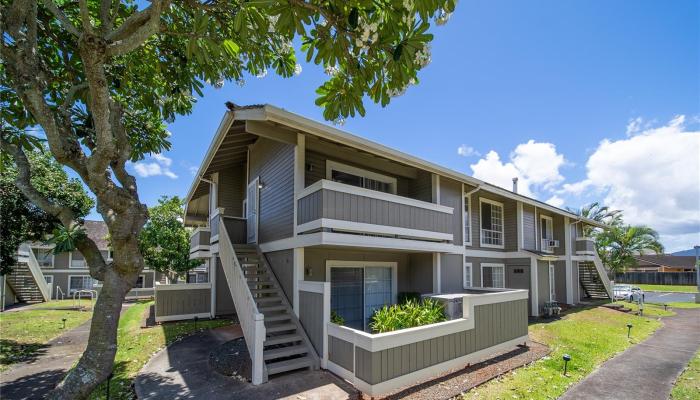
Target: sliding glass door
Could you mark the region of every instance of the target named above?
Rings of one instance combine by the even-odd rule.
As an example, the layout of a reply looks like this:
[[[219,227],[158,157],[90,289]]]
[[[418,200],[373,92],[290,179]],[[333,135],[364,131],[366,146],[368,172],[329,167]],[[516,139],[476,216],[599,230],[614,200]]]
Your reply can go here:
[[[377,309],[393,303],[392,268],[387,266],[357,266],[330,267],[331,297],[331,309],[344,319],[346,326],[361,330],[367,330],[372,316]]]

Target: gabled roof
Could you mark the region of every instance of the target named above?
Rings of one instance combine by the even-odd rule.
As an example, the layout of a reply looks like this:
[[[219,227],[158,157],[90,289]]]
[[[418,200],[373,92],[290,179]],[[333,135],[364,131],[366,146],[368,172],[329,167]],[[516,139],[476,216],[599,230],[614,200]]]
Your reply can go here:
[[[104,250],[109,248],[109,243],[107,239],[109,234],[109,232],[106,224],[104,221],[86,220],[84,224],[88,237],[94,241],[97,246],[99,250]]]
[[[644,255],[636,256],[635,258],[640,266],[645,264],[649,264],[661,266],[679,268],[693,268],[695,264],[695,256],[676,256],[669,254],[650,254],[648,255]]]
[[[471,185],[476,186],[485,191],[523,202],[554,213],[570,217],[575,221],[579,220],[596,227],[604,228],[605,224],[586,218],[582,218],[571,212],[502,188],[467,175],[402,152],[327,125],[271,105],[236,106],[230,103],[226,103],[229,109],[224,116],[201,165],[186,198],[186,206],[202,193],[201,180],[206,177],[207,172],[219,149],[235,121],[259,121],[269,122],[283,126],[293,131],[301,132],[342,144],[385,158],[424,170]]]

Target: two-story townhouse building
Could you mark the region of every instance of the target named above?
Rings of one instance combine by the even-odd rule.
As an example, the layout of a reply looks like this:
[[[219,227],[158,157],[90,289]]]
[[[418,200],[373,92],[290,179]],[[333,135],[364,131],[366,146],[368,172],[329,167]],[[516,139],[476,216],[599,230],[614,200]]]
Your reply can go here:
[[[322,364],[338,366],[328,359],[328,347],[337,342],[323,324],[328,310],[342,317],[347,328],[366,332],[373,312],[407,294],[446,295],[520,289],[524,317],[541,315],[547,303],[575,304],[587,297],[609,296],[609,283],[590,240],[582,236],[584,224],[600,228],[599,224],[569,212],[286,111],[269,105],[237,107],[230,104],[187,196],[185,224],[197,227],[191,239],[191,257],[206,259],[211,267],[211,315],[237,312],[246,333],[246,313],[265,316],[265,346],[280,342],[271,332],[293,332],[315,347]],[[319,328],[309,313],[316,305],[308,296],[314,286],[328,298],[327,310],[318,314]],[[275,368],[266,356],[267,374],[290,369]],[[366,384],[379,391],[368,379],[360,379]],[[292,312],[285,317],[285,304]],[[253,340],[250,331],[245,340]]]
[[[83,255],[77,249],[73,251],[54,254],[54,245],[40,242],[28,242],[22,244],[18,252],[18,264],[6,278],[4,294],[5,304],[8,305],[17,302],[33,302],[72,298],[78,291],[99,290],[100,283],[92,278],[89,273],[89,268]],[[108,230],[105,222],[87,220],[84,224],[85,232],[96,244],[106,261],[111,261],[111,251],[108,240]],[[165,277],[153,269],[145,268],[134,287],[126,297],[152,296],[155,283]]]

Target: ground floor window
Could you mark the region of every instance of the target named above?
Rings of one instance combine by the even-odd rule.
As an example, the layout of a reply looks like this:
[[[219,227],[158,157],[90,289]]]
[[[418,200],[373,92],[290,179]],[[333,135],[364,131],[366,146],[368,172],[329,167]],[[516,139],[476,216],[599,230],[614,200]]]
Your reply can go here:
[[[335,265],[329,264],[327,271],[327,279],[331,284],[331,310],[342,317],[346,326],[360,330],[367,330],[372,316],[376,310],[386,305],[393,304],[396,298],[396,264],[390,265],[367,263],[349,263],[343,262]]]
[[[69,294],[79,290],[92,290],[95,282],[89,275],[80,275],[76,276],[69,276]]]
[[[502,264],[487,264],[485,263],[481,265],[482,287],[501,288],[505,288],[505,266]]]
[[[470,288],[473,286],[472,279],[472,263],[464,261],[463,274],[463,288],[465,289]]]

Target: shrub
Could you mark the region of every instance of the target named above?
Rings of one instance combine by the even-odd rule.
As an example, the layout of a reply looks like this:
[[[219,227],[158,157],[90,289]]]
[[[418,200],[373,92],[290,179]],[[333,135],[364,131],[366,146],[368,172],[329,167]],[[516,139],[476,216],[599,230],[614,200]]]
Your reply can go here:
[[[420,293],[416,292],[400,292],[397,296],[397,303],[399,304],[403,304],[411,300],[418,302],[422,299]]]
[[[425,299],[421,302],[415,300],[409,299],[405,303],[382,307],[381,309],[376,310],[371,319],[370,326],[373,333],[380,333],[420,326],[441,322],[446,320],[443,305],[435,300],[431,299]]]
[[[330,316],[331,322],[337,325],[341,325],[341,326],[345,324],[344,318],[338,314],[337,313],[335,310],[331,310],[331,314]]]

